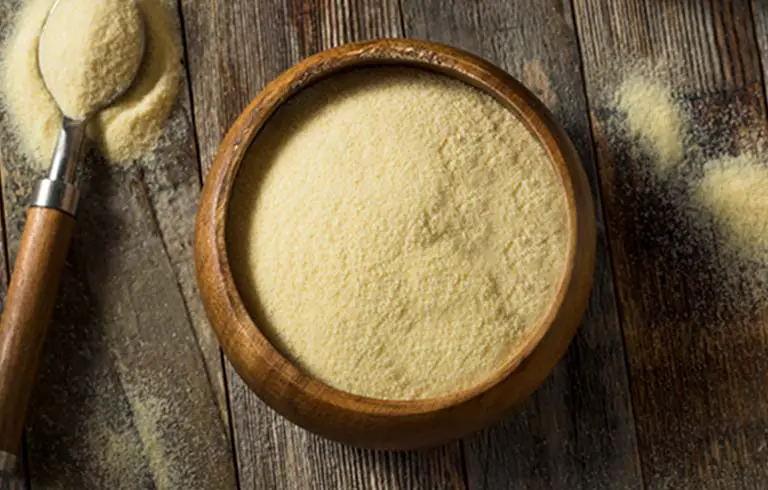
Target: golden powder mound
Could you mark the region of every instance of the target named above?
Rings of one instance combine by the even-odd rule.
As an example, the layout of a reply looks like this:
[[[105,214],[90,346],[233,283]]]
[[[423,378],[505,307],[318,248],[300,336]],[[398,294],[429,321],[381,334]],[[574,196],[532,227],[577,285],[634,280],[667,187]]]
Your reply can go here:
[[[768,168],[765,157],[749,154],[743,154],[733,157],[725,157],[705,164],[703,178],[697,183],[694,194],[699,209],[709,214],[724,236],[728,245],[742,256],[751,260],[768,262]]]
[[[146,44],[138,75],[126,94],[107,109],[98,113],[89,126],[89,136],[96,142],[102,153],[111,161],[124,162],[138,158],[152,149],[162,132],[177,95],[180,81],[180,62],[181,50],[178,30],[171,12],[174,5],[164,0],[138,0],[137,4],[146,29]],[[53,0],[29,0],[18,15],[13,32],[5,42],[0,77],[0,91],[22,149],[41,166],[47,166],[61,125],[61,114],[43,82],[38,67],[38,40],[49,10],[53,4]],[[115,33],[98,37],[98,42],[89,48],[82,45],[83,38],[94,25],[81,25],[87,18],[79,6],[62,13],[60,29],[69,27],[70,31],[63,39],[72,43],[68,49],[81,49],[104,58],[79,67],[83,73],[78,74],[78,66],[57,66],[61,63],[72,64],[72,59],[51,59],[46,65],[51,67],[52,76],[62,91],[67,92],[66,83],[61,77],[73,76],[72,87],[83,81],[81,77],[94,74],[108,78],[90,80],[88,84],[113,83],[112,74],[104,74],[100,66],[126,62],[112,59],[119,53],[136,54],[133,37]],[[106,30],[111,32],[118,27],[110,26]],[[71,112],[79,112],[76,107]]]
[[[83,120],[125,90],[131,84],[141,62],[143,51],[143,29],[141,16],[134,2],[123,0],[103,0],[96,2],[84,2],[76,0],[59,0],[49,16],[41,37],[38,55],[41,74],[55,100],[65,115],[76,120]]]
[[[656,170],[662,174],[681,164],[684,157],[684,134],[685,128],[683,115],[669,88],[659,80],[635,74],[626,78],[615,92],[613,105],[626,116],[626,122],[630,136],[637,139],[641,148],[652,155]]]
[[[415,69],[377,68],[337,75],[303,91],[275,113],[253,143],[238,174],[229,211],[227,234],[230,264],[248,309],[274,344],[310,374],[332,386],[356,394],[385,399],[424,399],[470,388],[493,375],[514,355],[524,336],[544,317],[562,282],[569,245],[568,211],[562,182],[540,144],[512,113],[483,92],[452,79]]]

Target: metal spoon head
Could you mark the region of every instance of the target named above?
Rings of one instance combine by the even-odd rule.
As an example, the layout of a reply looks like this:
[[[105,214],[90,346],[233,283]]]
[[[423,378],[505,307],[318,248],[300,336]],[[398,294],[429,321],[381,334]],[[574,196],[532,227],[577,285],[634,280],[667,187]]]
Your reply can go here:
[[[77,119],[69,117],[61,111],[61,104],[57,101],[49,84],[44,75],[45,71],[41,68],[41,50],[50,20],[60,3],[68,0],[55,0],[47,15],[42,27],[38,41],[37,50],[37,63],[38,71],[45,87],[64,116],[63,117],[70,123],[84,123],[97,113],[111,105],[123,96],[132,87],[136,80],[146,54],[146,22],[136,0],[124,0],[133,3],[139,15],[140,57],[140,62],[136,64],[135,70],[130,78],[130,82],[118,88],[107,100],[100,101],[87,116],[82,119]]]

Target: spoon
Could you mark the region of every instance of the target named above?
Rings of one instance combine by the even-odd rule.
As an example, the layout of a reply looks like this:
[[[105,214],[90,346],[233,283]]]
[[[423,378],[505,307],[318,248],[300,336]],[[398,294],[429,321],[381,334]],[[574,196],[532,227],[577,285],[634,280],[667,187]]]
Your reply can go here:
[[[131,78],[131,82],[112,91],[112,96],[98,104],[91,113],[81,119],[73,119],[63,114],[62,125],[53,154],[48,177],[39,182],[29,210],[0,323],[0,475],[14,473],[17,466],[20,443],[27,409],[40,358],[43,343],[54,308],[60,280],[74,229],[79,193],[75,183],[75,176],[85,137],[85,128],[93,116],[116,101],[129,89],[138,72],[138,66]],[[50,19],[62,0],[57,0],[49,12],[41,31],[38,48],[43,44]],[[143,54],[146,43],[146,29],[143,23],[139,32]],[[38,55],[38,68],[46,88],[50,93],[50,81],[45,80]]]

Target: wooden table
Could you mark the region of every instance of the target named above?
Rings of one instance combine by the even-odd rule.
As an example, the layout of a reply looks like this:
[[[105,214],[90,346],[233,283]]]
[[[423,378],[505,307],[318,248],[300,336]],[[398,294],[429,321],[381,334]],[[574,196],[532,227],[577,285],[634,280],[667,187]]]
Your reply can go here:
[[[639,62],[673,61],[678,70],[670,83],[697,106],[697,126],[719,140],[730,135],[732,150],[748,149],[766,138],[765,68],[768,64],[768,3],[761,0],[314,0],[182,0],[176,6],[186,50],[182,64],[186,77],[169,132],[153,156],[123,167],[105,166],[95,154],[89,155],[78,227],[29,417],[23,475],[0,488],[361,489],[768,489],[768,317],[728,318],[718,328],[705,325],[706,316],[722,314],[701,306],[709,287],[706,278],[637,236],[656,217],[634,189],[633,159],[609,145],[611,114],[601,106],[606,80]],[[222,355],[203,313],[193,275],[192,230],[199,191],[222,135],[248,101],[279,72],[312,53],[342,43],[392,35],[429,39],[468,49],[496,63],[533,89],[564,124],[580,151],[597,199],[599,218],[598,269],[590,307],[576,340],[546,384],[519,410],[481,434],[432,450],[402,453],[361,450],[320,439],[288,423],[264,406],[243,384]],[[2,163],[3,247],[2,274],[6,279],[15,255],[31,190],[40,172],[31,170],[10,139],[8,118],[0,112],[0,159]],[[0,25],[7,25],[22,0],[4,0],[0,6]]]

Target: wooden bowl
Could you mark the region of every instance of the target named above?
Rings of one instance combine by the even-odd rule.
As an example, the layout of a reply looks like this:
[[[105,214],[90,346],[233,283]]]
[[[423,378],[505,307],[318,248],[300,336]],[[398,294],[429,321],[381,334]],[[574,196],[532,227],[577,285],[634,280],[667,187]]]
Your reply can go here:
[[[506,411],[522,402],[540,385],[565,352],[576,330],[588,301],[594,268],[595,246],[595,226],[591,193],[577,153],[566,134],[539,100],[516,80],[498,68],[470,54],[437,44],[413,40],[394,39],[347,45],[317,54],[292,67],[264,88],[239,117],[223,140],[205,184],[197,218],[195,244],[197,276],[204,305],[226,355],[242,378],[259,397],[283,416],[304,428],[328,438],[367,447],[402,449],[433,445],[466,435],[499,419]],[[251,142],[273,112],[291,96],[314,82],[343,70],[374,65],[401,65],[435,71],[461,80],[489,93],[515,113],[541,142],[562,178],[569,208],[569,246],[566,270],[555,299],[543,322],[531,330],[515,356],[492,378],[469,390],[438,398],[413,401],[388,401],[353,395],[333,388],[304,373],[271,344],[248,313],[239,294],[229,265],[226,242],[227,208],[238,168]]]

